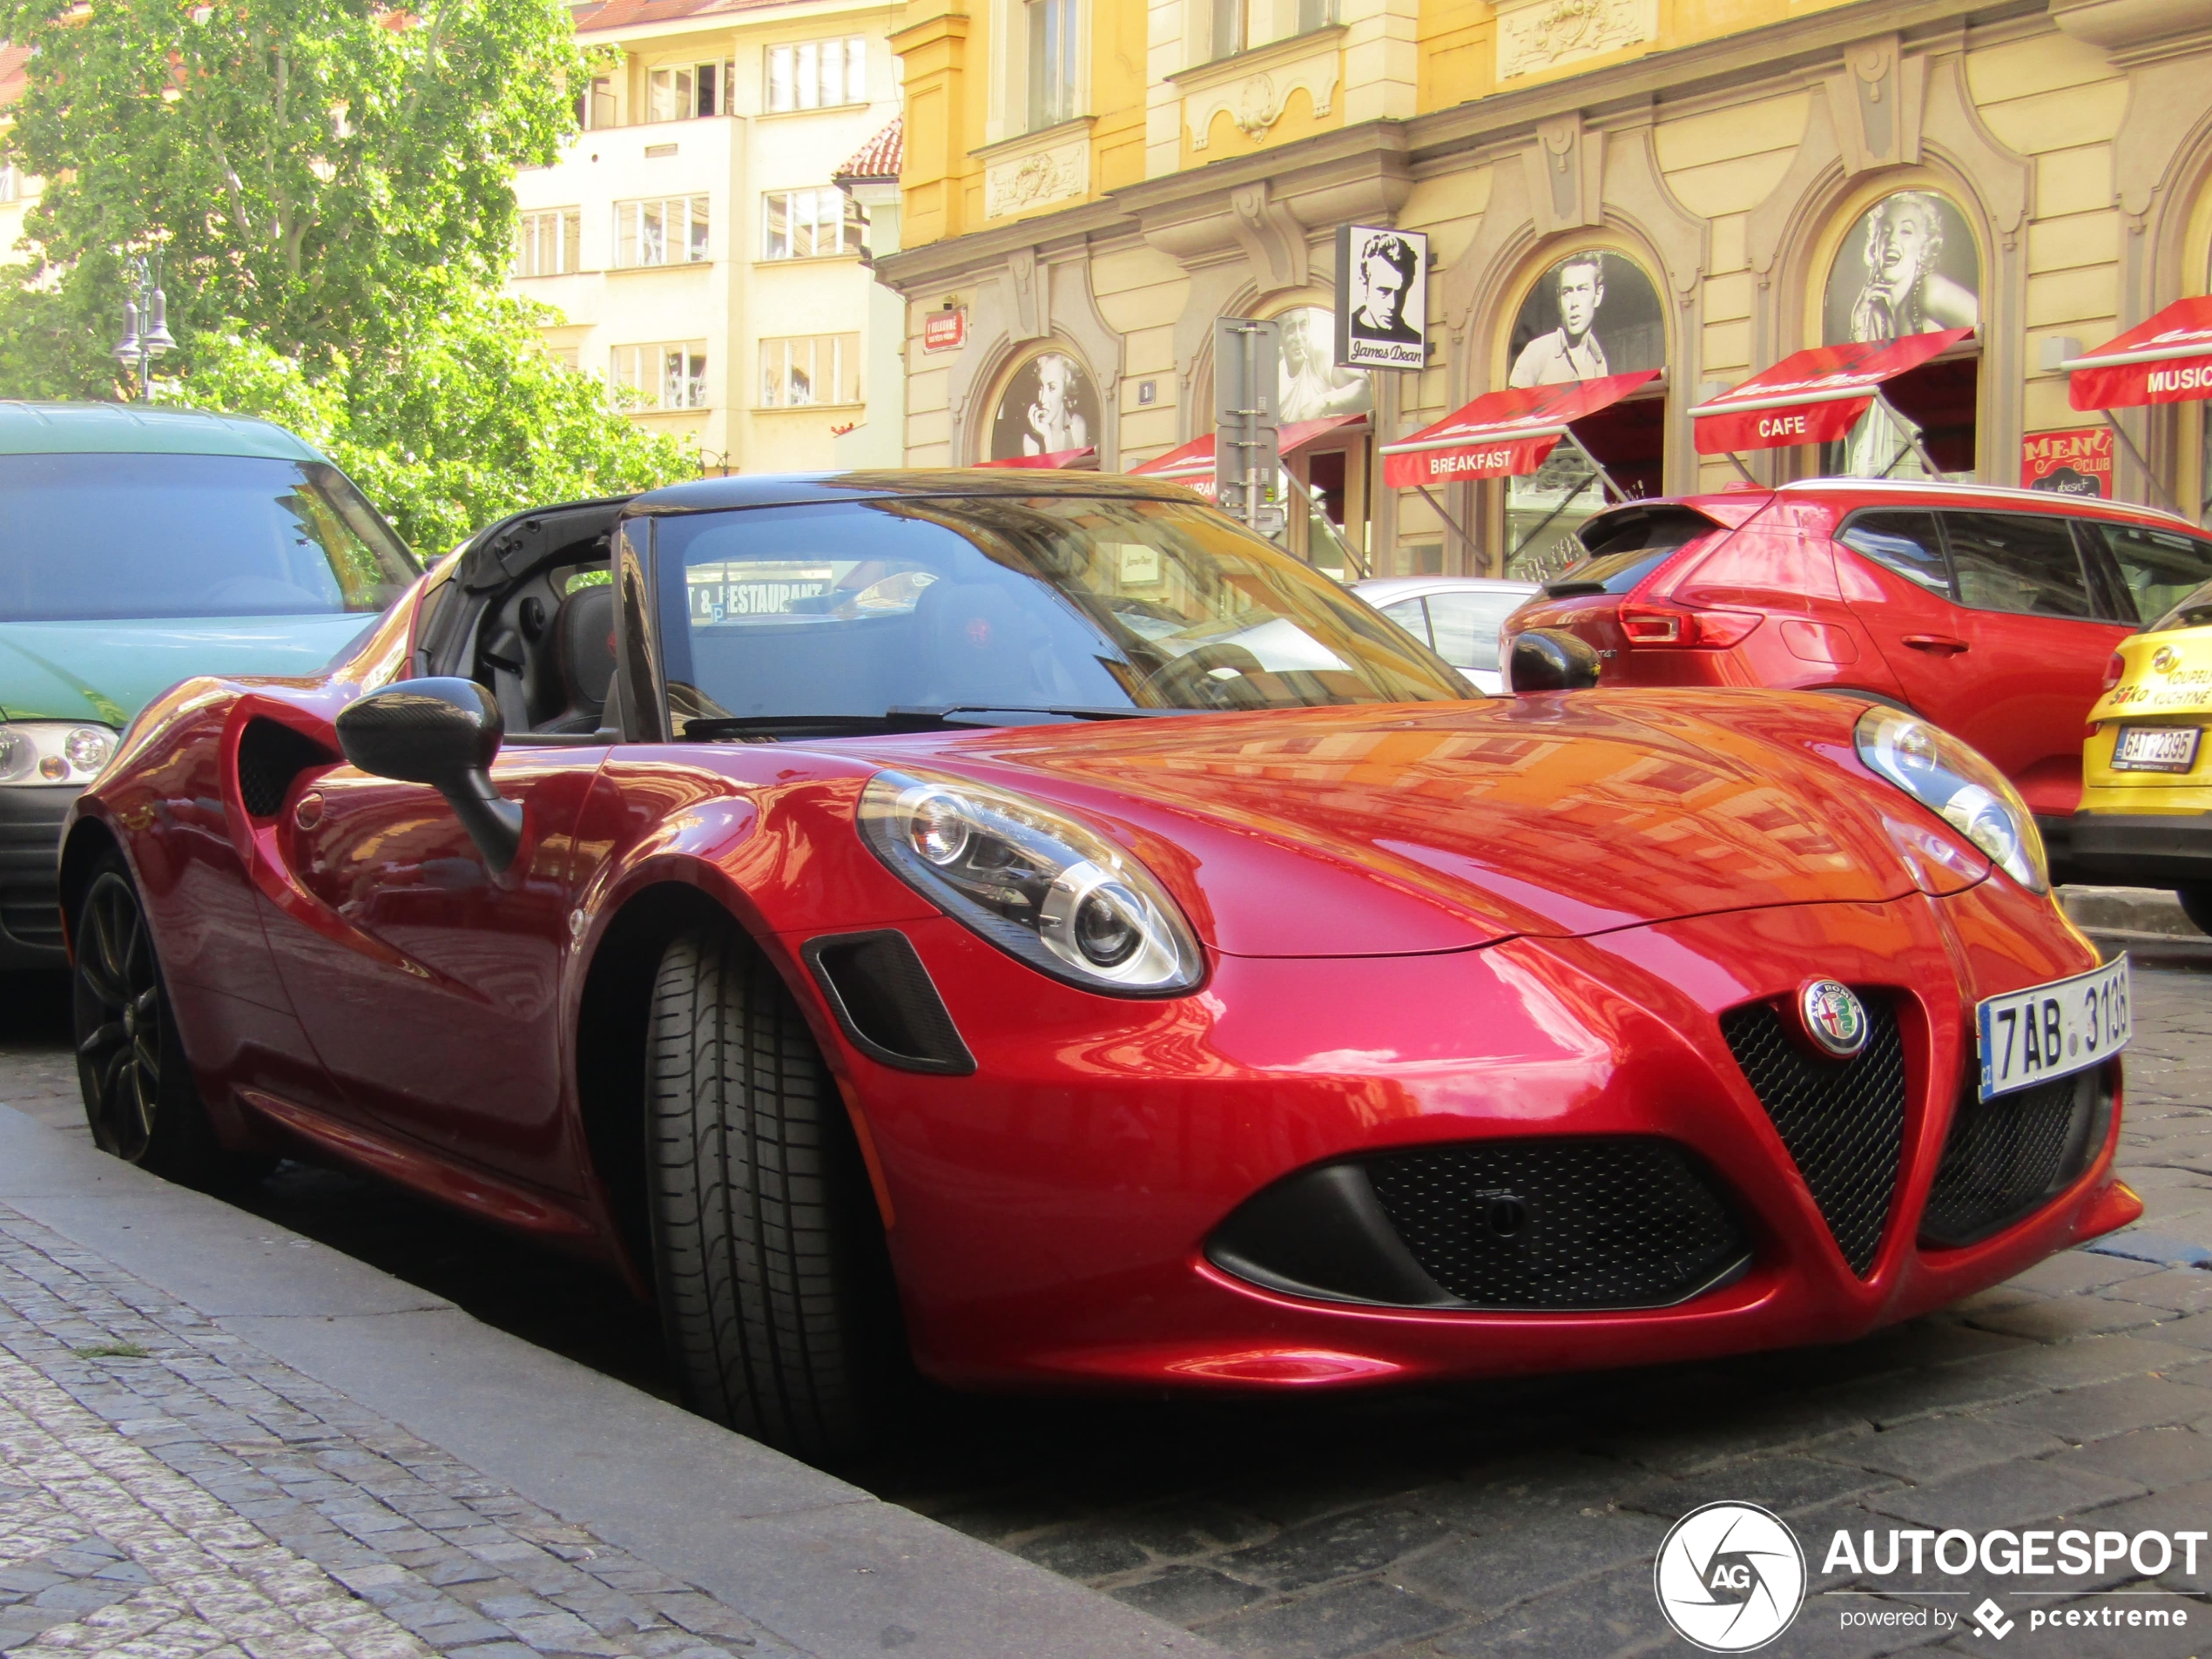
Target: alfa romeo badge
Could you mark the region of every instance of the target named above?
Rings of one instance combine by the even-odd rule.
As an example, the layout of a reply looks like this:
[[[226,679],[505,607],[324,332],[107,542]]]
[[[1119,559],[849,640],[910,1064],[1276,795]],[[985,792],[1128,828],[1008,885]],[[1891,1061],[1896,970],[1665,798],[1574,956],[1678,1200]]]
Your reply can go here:
[[[1820,1049],[1832,1056],[1844,1059],[1854,1057],[1865,1049],[1870,1029],[1865,1005],[1848,987],[1837,981],[1824,978],[1810,980],[1800,988],[1797,1000],[1799,1018],[1805,1033]]]

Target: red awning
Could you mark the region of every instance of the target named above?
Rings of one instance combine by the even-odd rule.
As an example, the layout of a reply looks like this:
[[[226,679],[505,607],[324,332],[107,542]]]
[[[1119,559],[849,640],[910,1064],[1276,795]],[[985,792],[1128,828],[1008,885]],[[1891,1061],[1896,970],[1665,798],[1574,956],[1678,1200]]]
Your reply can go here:
[[[1207,433],[1130,469],[1132,475],[1151,476],[1184,484],[1211,499],[1215,496],[1215,435]],[[1363,413],[1290,423],[1278,428],[1278,456],[1286,460],[1326,435],[1364,423],[1368,417]]]
[[[2212,396],[2212,296],[2180,300],[2140,326],[2126,332],[2087,355],[2060,364],[2070,372],[2069,399],[2074,409],[2088,411],[2202,400]]]
[[[1657,378],[1662,371],[1651,370],[1568,382],[1505,389],[1484,395],[1451,415],[1399,441],[1382,446],[1386,483],[1392,487],[1415,487],[1471,478],[1521,475],[1539,469],[1573,422],[1608,408]]]
[[[1889,341],[1845,343],[1800,350],[1710,402],[1693,408],[1695,447],[1699,454],[1715,455],[1840,439],[1865,414],[1884,383],[1922,365],[1973,334],[1969,327],[1919,334]]]
[[[976,462],[976,467],[987,469],[1096,469],[1097,454],[1095,445],[1082,448],[1036,455],[1027,455]]]

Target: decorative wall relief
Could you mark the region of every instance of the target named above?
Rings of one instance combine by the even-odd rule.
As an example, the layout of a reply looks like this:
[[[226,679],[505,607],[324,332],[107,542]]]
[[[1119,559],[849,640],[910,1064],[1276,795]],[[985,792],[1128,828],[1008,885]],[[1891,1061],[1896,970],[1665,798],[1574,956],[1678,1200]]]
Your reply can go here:
[[[1316,118],[1331,114],[1340,78],[1339,29],[1331,29],[1317,45],[1311,35],[1178,73],[1173,79],[1184,92],[1184,111],[1193,151],[1207,148],[1213,117],[1225,111],[1245,137],[1258,139],[1282,118],[1293,91],[1305,90]]]
[[[987,161],[984,178],[985,216],[995,218],[1019,213],[1046,204],[1083,198],[1089,191],[1089,144],[1087,132],[1049,146]]]
[[[1658,32],[1658,0],[1501,0],[1496,14],[1497,75],[1501,81],[1656,39]]]

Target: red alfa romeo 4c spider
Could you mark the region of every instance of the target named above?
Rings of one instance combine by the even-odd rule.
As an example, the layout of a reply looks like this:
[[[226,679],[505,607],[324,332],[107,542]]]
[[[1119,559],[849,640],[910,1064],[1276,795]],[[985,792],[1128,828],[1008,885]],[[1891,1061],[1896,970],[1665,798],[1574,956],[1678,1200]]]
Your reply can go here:
[[[832,1457],[866,1440],[900,1353],[953,1385],[1276,1390],[1663,1361],[1851,1336],[1951,1301],[2140,1212],[2114,1174],[2128,986],[2056,910],[2028,813],[1986,761],[1911,715],[1837,695],[1572,689],[1489,700],[1360,602],[1173,487],[1077,476],[921,473],[719,480],[513,517],[435,567],[331,669],[314,679],[186,682],[147,709],[73,816],[62,855],[84,1094],[99,1143],[157,1170],[204,1181],[288,1151],[346,1162],[617,1265],[657,1302],[691,1404],[803,1454]]]

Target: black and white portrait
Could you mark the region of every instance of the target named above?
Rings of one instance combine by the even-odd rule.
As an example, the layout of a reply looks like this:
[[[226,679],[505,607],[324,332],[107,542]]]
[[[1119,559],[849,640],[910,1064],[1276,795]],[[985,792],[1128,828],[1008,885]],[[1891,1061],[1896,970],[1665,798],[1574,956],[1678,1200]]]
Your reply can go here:
[[[1590,249],[1568,254],[1543,272],[1521,307],[1509,343],[1508,385],[1518,387],[1566,383],[1665,366],[1664,319],[1655,284],[1632,260],[1611,250]]]
[[[1423,233],[1351,225],[1339,229],[1337,305],[1338,363],[1351,368],[1420,368],[1426,365],[1427,237]]]
[[[1954,204],[1932,191],[1895,192],[1877,202],[1846,234],[1831,273],[1824,294],[1824,327],[1825,343],[1883,341],[1947,328],[1978,327],[1979,270],[1976,245],[1963,214]]]
[[[1286,424],[1365,412],[1372,408],[1372,382],[1364,373],[1336,365],[1332,355],[1332,314],[1322,307],[1298,307],[1281,314],[1281,351],[1278,374],[1278,419]]]
[[[1014,372],[1002,392],[994,417],[988,459],[998,460],[1054,454],[1095,445],[1100,430],[1100,408],[1094,379],[1074,355],[1063,350],[1049,350],[1029,359]]]

